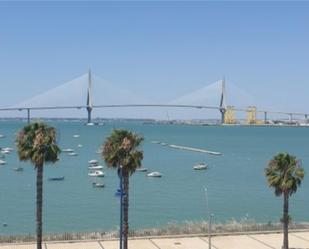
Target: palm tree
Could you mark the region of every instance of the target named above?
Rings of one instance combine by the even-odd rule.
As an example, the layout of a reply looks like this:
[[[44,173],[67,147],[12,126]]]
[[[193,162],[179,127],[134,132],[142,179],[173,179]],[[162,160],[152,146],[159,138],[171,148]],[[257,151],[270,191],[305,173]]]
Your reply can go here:
[[[49,126],[43,123],[33,123],[26,126],[18,133],[17,140],[17,144],[19,159],[22,161],[30,161],[34,166],[37,172],[36,181],[36,225],[37,245],[37,249],[42,249],[42,213],[43,191],[43,168],[44,164],[49,162],[54,163],[58,160],[58,155],[60,152],[60,150],[56,143],[56,133],[55,128]]]
[[[288,212],[289,206],[289,197],[296,192],[302,181],[304,177],[304,169],[300,165],[300,160],[297,160],[296,157],[287,153],[280,153],[275,156],[270,161],[265,169],[265,173],[267,180],[269,186],[275,188],[275,195],[279,196],[283,195],[283,219],[282,217],[284,235],[283,242],[283,249],[288,249],[288,232],[289,216]]]
[[[124,193],[123,200],[123,249],[128,249],[128,242],[127,244],[129,227],[128,220],[129,196],[129,176],[133,174],[137,168],[141,167],[141,162],[143,158],[143,151],[137,149],[143,140],[143,137],[129,131],[121,129],[117,129],[113,130],[110,136],[106,138],[103,148],[102,156],[108,166],[109,167],[118,169],[118,170],[122,175],[121,179],[123,179],[122,184]]]

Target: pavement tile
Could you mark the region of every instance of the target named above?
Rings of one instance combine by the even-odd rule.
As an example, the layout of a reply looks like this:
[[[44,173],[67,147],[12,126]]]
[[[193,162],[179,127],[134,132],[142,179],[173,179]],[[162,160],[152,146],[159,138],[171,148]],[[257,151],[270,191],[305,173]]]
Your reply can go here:
[[[102,249],[98,242],[74,242],[72,243],[47,243],[47,249]],[[1,247],[0,249],[2,249]]]
[[[303,239],[309,241],[309,232],[297,232],[293,233],[289,233]]]
[[[219,249],[269,249],[271,248],[251,238],[246,235],[236,235],[234,236],[216,236],[212,238],[212,245]]]
[[[212,249],[281,249],[283,237],[282,233],[278,234],[235,235],[225,236],[212,236]],[[188,238],[165,238],[129,240],[129,247],[133,249],[208,249],[208,242],[207,237],[190,237]],[[46,249],[119,249],[119,241],[115,240],[116,241],[103,241],[79,242],[46,243]],[[291,232],[289,236],[290,248],[305,249],[309,249],[309,232]],[[6,244],[0,245],[0,249],[36,249],[36,244],[14,244],[10,245]]]
[[[191,238],[176,238],[156,239],[150,239],[159,247],[156,249],[160,248],[161,249],[204,249],[208,248],[208,244],[207,241],[205,241],[199,238],[195,237]]]
[[[129,248],[136,249],[158,249],[147,239],[142,239],[140,240],[129,240],[128,245]],[[119,249],[119,242],[118,240],[116,241],[100,241],[104,249]]]
[[[257,235],[249,235],[252,237],[267,244],[273,248],[277,249],[281,249],[282,248],[283,240],[283,234],[261,234]],[[309,242],[292,235],[290,235],[289,238],[289,246],[290,248],[294,248],[309,249]]]
[[[1,245],[0,243],[0,249],[36,249],[36,244],[22,245],[13,245],[15,244],[9,245]]]

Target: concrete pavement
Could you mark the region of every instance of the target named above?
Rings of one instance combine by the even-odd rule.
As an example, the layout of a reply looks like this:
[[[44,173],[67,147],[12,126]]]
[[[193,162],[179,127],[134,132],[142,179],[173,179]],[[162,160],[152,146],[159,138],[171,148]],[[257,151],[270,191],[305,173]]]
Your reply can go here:
[[[268,234],[258,234],[238,235],[216,236],[212,236],[212,249],[281,249],[282,243],[282,234],[274,233]],[[169,238],[156,238],[134,239],[129,239],[129,248],[132,249],[208,249],[208,238],[203,236],[189,237],[171,237]],[[45,242],[43,248],[48,249],[119,249],[119,242],[116,240],[105,241],[99,240],[100,241],[74,242]],[[309,232],[291,232],[289,235],[290,248],[305,249],[309,249]],[[36,249],[35,244],[0,244],[0,249]]]

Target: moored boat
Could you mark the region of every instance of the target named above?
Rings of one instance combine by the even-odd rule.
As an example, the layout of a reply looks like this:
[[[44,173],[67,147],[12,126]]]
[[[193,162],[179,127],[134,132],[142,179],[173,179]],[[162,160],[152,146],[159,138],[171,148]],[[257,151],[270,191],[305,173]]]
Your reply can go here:
[[[159,172],[151,172],[146,175],[149,177],[162,177],[162,174]]]
[[[59,176],[61,177],[51,177],[47,179],[50,181],[61,181],[65,179],[65,177],[63,176]]]
[[[88,169],[91,170],[99,170],[105,168],[103,166],[99,165],[91,165],[93,166],[89,166]]]
[[[101,149],[99,149],[95,152],[98,154],[102,154],[103,150]]]
[[[98,163],[98,160],[93,159],[87,162],[90,164],[95,165],[99,164]]]
[[[75,152],[74,151],[74,149],[68,148],[64,149],[62,149],[62,152],[69,153]]]
[[[19,172],[23,171],[23,167],[16,167],[12,170]]]
[[[137,168],[136,171],[139,172],[147,172],[148,170],[148,168]]]
[[[1,149],[3,150],[10,151],[10,152],[14,150],[13,148],[9,147],[5,147]]]
[[[93,182],[92,185],[92,186],[97,188],[101,188],[105,187],[105,184],[103,183],[97,183]]]
[[[98,170],[88,173],[88,176],[95,177],[104,177],[104,175],[105,175],[103,171]]]
[[[71,152],[67,154],[70,156],[77,156],[78,154],[74,152]]]
[[[207,169],[208,165],[205,163],[199,163],[193,166],[194,171],[195,170],[203,170]]]
[[[7,147],[3,148],[1,148],[1,153],[4,154],[10,154],[13,150],[13,148]]]

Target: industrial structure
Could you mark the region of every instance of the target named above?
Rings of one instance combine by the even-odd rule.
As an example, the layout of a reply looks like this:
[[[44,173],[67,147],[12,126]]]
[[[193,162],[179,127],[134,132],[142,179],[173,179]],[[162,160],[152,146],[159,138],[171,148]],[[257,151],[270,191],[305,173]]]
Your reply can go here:
[[[235,111],[234,106],[227,106],[227,108],[225,109],[224,122],[223,120],[222,124],[236,124]]]
[[[247,112],[247,124],[257,124],[257,114],[256,112],[257,110],[255,106],[249,106]]]

